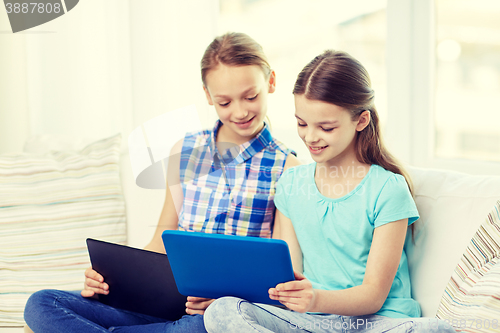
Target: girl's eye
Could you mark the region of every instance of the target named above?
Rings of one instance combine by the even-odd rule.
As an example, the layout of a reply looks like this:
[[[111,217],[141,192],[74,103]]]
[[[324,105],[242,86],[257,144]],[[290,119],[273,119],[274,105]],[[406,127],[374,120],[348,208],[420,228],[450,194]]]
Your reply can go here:
[[[251,101],[257,98],[258,94],[255,95],[255,96],[247,98],[247,100],[250,100]]]
[[[322,130],[326,132],[330,132],[333,131],[334,128],[326,129],[327,128],[322,128]]]
[[[297,125],[301,127],[305,127],[307,125],[305,124],[297,123]]]
[[[227,103],[219,103],[219,105],[223,107],[228,106],[230,102],[225,102]]]

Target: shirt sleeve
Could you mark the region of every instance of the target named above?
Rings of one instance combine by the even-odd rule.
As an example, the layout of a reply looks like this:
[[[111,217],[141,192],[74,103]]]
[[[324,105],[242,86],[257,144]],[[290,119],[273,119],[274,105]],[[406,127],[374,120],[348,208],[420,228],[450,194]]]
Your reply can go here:
[[[288,198],[292,184],[293,176],[292,172],[293,168],[290,168],[283,172],[277,183],[276,192],[274,199],[274,203],[277,209],[284,215],[289,218],[290,218],[288,210],[288,202],[289,202]]]
[[[374,226],[375,228],[391,222],[403,219],[408,218],[408,225],[414,223],[419,217],[418,211],[405,179],[402,175],[394,174],[387,181],[384,185],[377,199],[375,207],[375,213]]]

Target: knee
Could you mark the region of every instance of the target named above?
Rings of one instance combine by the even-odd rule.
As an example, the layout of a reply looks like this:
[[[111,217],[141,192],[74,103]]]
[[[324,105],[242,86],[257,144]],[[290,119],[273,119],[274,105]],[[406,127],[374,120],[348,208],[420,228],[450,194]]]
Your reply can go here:
[[[34,293],[28,299],[24,309],[24,319],[28,326],[33,327],[29,324],[33,324],[33,320],[35,320],[40,317],[41,313],[47,310],[50,306],[54,304],[54,301],[57,297],[57,291],[55,290],[45,289],[47,290],[41,290]]]
[[[51,302],[49,301],[54,298],[55,294],[54,295],[55,290],[50,290],[46,289],[48,290],[41,290],[34,293],[30,296],[26,304],[25,309],[25,313],[46,305]]]
[[[232,323],[240,317],[240,310],[239,312],[240,303],[245,301],[241,299],[234,297],[223,297],[214,301],[207,309],[204,314],[204,324],[207,331],[212,332],[229,332]]]

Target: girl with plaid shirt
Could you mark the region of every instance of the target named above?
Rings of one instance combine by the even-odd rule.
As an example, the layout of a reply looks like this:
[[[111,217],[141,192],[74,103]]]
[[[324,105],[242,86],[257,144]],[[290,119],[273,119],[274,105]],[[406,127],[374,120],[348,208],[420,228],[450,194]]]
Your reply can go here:
[[[213,129],[189,134],[172,148],[167,175],[167,191],[164,206],[153,238],[145,249],[157,252],[166,253],[160,236],[164,230],[171,229],[260,237],[272,237],[275,208],[273,202],[276,184],[284,169],[300,164],[287,148],[272,136],[265,121],[268,94],[275,92],[276,75],[269,65],[260,45],[243,33],[228,33],[214,39],[206,50],[201,62],[203,87],[209,104],[214,106],[219,118]],[[202,314],[213,300],[188,296],[186,304],[186,315],[174,322],[120,310],[110,307],[106,310],[92,311],[92,295],[107,294],[111,291],[101,275],[89,267],[85,273],[85,284],[81,296],[74,293],[52,290],[43,290],[36,293],[29,299],[25,312],[26,323],[35,331],[66,332],[163,332],[205,332]],[[52,317],[40,319],[30,315],[43,312]]]

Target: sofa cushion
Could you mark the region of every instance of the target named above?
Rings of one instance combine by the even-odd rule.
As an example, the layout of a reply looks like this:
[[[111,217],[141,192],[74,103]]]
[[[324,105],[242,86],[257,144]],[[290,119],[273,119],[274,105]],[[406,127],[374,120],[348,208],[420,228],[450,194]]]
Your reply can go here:
[[[87,252],[85,240],[89,237],[120,243],[126,242],[126,228],[125,209],[118,168],[121,137],[117,135],[93,143],[79,151],[54,151],[41,155],[27,154],[29,153],[0,155],[0,237],[2,244],[0,251],[0,326],[23,325],[23,311],[25,303],[30,294],[40,289],[51,288],[66,290],[77,290],[83,287],[83,271],[90,265]]]
[[[457,329],[463,330],[468,329],[480,332],[500,331],[500,201],[498,201],[494,208],[481,225],[475,234],[454,271],[444,293],[436,317],[447,321]]]
[[[411,167],[409,171],[414,183],[414,190],[415,200],[421,217],[415,224],[415,244],[408,240],[407,245],[407,252],[411,278],[413,297],[420,303],[423,317],[435,317],[441,298],[456,266],[474,234],[500,196],[500,176],[487,176],[471,175],[450,171],[419,168]]]

